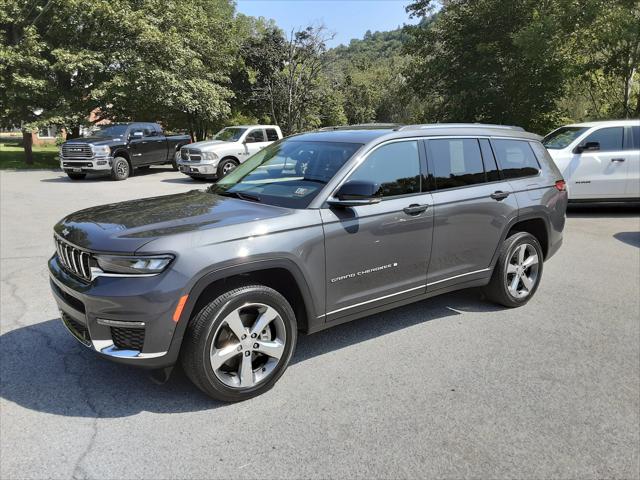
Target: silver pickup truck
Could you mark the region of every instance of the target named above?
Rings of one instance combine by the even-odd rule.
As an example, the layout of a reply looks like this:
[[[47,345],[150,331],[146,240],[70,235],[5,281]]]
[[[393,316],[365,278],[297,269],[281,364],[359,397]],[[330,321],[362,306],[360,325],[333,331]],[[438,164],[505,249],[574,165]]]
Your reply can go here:
[[[177,161],[178,167],[181,172],[195,179],[218,179],[223,177],[256,152],[282,138],[282,132],[278,126],[268,125],[245,125],[241,126],[226,127],[220,131],[210,140],[193,143],[181,149]]]

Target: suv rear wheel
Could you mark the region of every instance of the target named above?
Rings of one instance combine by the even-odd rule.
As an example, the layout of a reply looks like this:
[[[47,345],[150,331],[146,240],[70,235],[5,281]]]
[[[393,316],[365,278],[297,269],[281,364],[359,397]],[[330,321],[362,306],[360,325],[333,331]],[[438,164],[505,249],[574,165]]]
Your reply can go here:
[[[543,253],[539,242],[532,234],[524,232],[518,232],[506,239],[503,245],[502,251],[496,265],[490,282],[485,289],[485,293],[490,300],[508,307],[516,307],[526,304],[534,295],[539,285],[543,269]]]
[[[270,389],[287,368],[294,351],[297,338],[297,326],[294,312],[285,298],[275,290],[262,285],[247,285],[226,292],[205,306],[189,324],[186,335],[182,363],[187,376],[202,390],[213,398],[224,401],[240,401],[256,396]]]

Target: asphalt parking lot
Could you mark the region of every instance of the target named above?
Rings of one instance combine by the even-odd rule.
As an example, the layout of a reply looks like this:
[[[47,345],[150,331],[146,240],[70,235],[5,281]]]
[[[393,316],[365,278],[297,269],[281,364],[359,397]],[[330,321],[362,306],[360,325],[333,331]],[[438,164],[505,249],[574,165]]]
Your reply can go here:
[[[477,290],[451,294],[380,314],[300,339],[293,363],[272,391],[249,401],[232,405],[216,403],[202,394],[178,370],[164,386],[153,383],[144,371],[103,361],[77,343],[63,328],[49,290],[46,262],[53,250],[51,226],[68,212],[89,206],[204,187],[171,170],[157,167],[121,183],[100,179],[72,183],[59,171],[1,172],[0,478],[410,478],[640,478],[640,213],[637,208],[582,208],[570,210],[563,249],[545,265],[542,282],[535,298],[525,307],[511,311],[485,302]]]

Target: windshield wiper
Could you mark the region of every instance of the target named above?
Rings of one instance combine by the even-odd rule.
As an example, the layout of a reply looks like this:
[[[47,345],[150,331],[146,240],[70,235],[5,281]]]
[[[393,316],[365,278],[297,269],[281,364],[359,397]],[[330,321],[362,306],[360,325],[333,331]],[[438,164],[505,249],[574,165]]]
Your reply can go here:
[[[233,197],[245,200],[257,202],[261,202],[261,200],[258,196],[246,193],[225,191],[227,192],[218,193],[220,194],[218,195]]]

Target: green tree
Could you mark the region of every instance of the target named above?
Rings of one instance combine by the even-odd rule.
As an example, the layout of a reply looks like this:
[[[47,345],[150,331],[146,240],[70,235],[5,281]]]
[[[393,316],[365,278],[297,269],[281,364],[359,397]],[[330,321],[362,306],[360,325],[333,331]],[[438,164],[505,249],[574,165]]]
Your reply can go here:
[[[447,2],[432,22],[424,22],[408,29],[412,37],[407,50],[415,56],[409,72],[414,90],[428,97],[434,106],[429,121],[452,121],[489,122],[520,125],[530,130],[544,132],[557,123],[557,102],[563,95],[567,64],[567,51],[562,46],[566,36],[567,12],[564,1],[515,0],[508,2],[497,0],[480,0],[471,2]],[[407,8],[411,13],[420,17],[427,16],[434,2],[423,0],[412,4]]]

